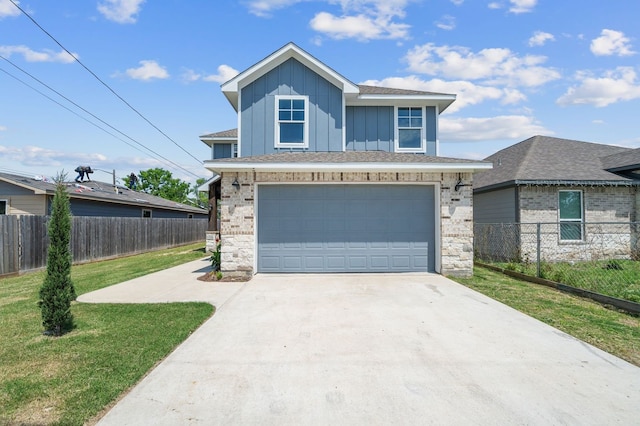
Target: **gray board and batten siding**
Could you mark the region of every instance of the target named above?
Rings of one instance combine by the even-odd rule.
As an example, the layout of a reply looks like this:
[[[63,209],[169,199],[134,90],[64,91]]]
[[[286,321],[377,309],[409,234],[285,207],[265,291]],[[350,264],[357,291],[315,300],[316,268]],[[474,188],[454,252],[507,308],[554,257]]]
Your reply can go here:
[[[394,152],[395,128],[395,110],[393,106],[346,106],[346,151],[381,151]],[[436,156],[436,131],[437,115],[435,107],[426,107],[426,120],[424,124],[426,128],[426,155]]]
[[[519,221],[518,208],[517,209],[518,201],[517,197],[518,191],[516,187],[511,187],[498,190],[484,192],[474,194],[474,223],[515,223]]]
[[[260,185],[257,192],[258,272],[392,272],[435,271],[435,191],[433,185],[336,184],[332,185]]]
[[[242,140],[241,153],[243,157],[274,153],[280,151],[298,150],[301,148],[275,148],[275,95],[304,95],[309,97],[308,111],[309,137],[309,146],[304,150],[325,152],[332,151],[342,151],[343,99],[340,89],[295,59],[289,59],[242,89],[240,105],[241,123],[240,133]]]

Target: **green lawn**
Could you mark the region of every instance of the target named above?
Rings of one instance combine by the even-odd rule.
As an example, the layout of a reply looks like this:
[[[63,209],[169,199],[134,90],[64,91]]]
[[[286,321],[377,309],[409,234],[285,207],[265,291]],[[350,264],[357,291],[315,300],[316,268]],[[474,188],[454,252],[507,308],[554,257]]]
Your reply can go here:
[[[476,267],[472,278],[452,278],[469,287],[584,341],[634,364],[640,366],[640,318],[606,308],[592,301],[563,293],[557,290],[543,286],[514,279],[503,274]]]
[[[58,424],[81,425],[96,415],[141,378],[151,368],[169,353],[212,314],[214,307],[205,303],[185,303],[142,305],[97,305],[74,303],[72,307],[76,328],[60,338],[42,336],[40,312],[37,304],[39,288],[43,280],[44,272],[36,272],[0,280],[0,424]],[[78,295],[146,274],[204,257],[203,244],[199,244],[118,259],[72,267],[72,276]]]
[[[640,303],[640,261],[626,260],[609,260],[604,261],[576,262],[572,263],[562,262],[542,262],[541,267],[541,277],[553,281],[602,294],[608,296]],[[499,267],[511,270],[535,277],[537,273],[536,263],[494,263]]]

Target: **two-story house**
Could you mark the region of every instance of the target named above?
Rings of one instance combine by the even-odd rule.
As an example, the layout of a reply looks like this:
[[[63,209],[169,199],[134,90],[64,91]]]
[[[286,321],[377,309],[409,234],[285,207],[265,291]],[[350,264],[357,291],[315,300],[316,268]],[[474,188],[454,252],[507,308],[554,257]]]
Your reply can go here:
[[[221,90],[238,114],[237,129],[202,136],[201,140],[212,147],[212,160],[204,162],[206,167],[221,177],[212,184],[212,201],[220,204],[220,235],[222,251],[222,272],[230,275],[275,272],[386,272],[431,271],[451,275],[470,275],[473,267],[472,178],[474,171],[491,168],[491,163],[438,157],[438,117],[455,99],[455,95],[357,85],[347,79],[291,42],[223,84]]]

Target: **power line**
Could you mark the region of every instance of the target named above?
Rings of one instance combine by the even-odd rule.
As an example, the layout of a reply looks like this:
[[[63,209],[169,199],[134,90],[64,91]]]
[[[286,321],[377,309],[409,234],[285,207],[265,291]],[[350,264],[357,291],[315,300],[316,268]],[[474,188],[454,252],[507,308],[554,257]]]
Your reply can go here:
[[[128,102],[106,83],[101,79],[82,62],[65,47],[54,37],[47,31],[33,18],[13,0],[10,0],[13,5],[21,11],[26,16],[41,30],[74,59],[79,64],[105,87],[114,95],[145,121],[155,129],[167,139],[200,164],[202,164],[202,161],[194,156],[175,141],[159,128]]]
[[[147,147],[143,144],[108,123],[51,87],[14,63],[0,54],[0,59],[4,60],[45,87],[75,106],[89,115],[115,131],[147,150],[148,153],[143,152],[138,148],[132,145],[125,140],[117,136],[84,117],[42,92],[15,76],[0,67],[1,71],[63,108],[101,130],[126,144],[144,154],[150,154],[156,159],[160,158],[166,162],[178,168],[195,177],[201,177],[196,174]]]

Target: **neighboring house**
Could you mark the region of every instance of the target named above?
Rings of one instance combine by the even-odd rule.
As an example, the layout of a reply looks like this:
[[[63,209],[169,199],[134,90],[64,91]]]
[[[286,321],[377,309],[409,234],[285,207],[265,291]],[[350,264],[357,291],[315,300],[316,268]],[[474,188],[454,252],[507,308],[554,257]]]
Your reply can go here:
[[[491,167],[490,163],[438,157],[438,117],[455,99],[455,95],[356,85],[291,42],[222,85],[222,91],[238,114],[238,129],[201,136],[202,141],[211,146],[213,159],[205,162],[205,167],[222,177],[212,184],[213,201],[220,204],[220,235],[222,247],[222,272],[231,275],[249,275],[259,272],[370,272],[431,271],[454,275],[471,275],[473,263],[472,195],[471,185],[474,171]]]
[[[202,209],[186,205],[141,192],[133,191],[126,187],[95,181],[81,183],[71,182],[66,183],[70,199],[71,212],[75,216],[132,217],[165,218],[188,218],[207,219],[208,212]],[[56,184],[50,180],[45,180],[4,173],[0,173],[0,214],[25,215],[49,215]]]
[[[637,245],[637,228],[628,224],[640,220],[640,150],[543,136],[536,136],[497,152],[484,160],[493,162],[493,169],[476,174],[474,182],[474,221],[476,225],[476,238],[481,239],[481,224],[545,223],[542,229],[547,247],[543,248],[554,256],[552,260],[583,260],[595,257],[593,249],[597,248],[600,255],[623,257],[629,256],[631,249]],[[535,259],[535,238],[525,238],[521,233],[513,237],[520,240],[517,255]],[[535,228],[529,227],[521,232],[536,233]]]

